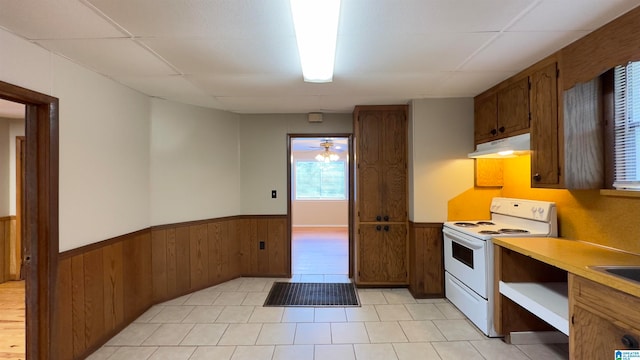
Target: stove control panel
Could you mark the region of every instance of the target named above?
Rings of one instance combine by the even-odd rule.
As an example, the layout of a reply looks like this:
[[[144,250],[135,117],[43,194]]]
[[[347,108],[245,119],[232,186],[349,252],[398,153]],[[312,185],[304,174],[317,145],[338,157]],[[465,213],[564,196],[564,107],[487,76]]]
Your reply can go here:
[[[522,218],[543,221],[548,221],[550,215],[555,207],[555,203],[549,202],[529,200],[508,198],[501,198],[497,197],[492,200],[490,211],[493,213],[519,217]]]

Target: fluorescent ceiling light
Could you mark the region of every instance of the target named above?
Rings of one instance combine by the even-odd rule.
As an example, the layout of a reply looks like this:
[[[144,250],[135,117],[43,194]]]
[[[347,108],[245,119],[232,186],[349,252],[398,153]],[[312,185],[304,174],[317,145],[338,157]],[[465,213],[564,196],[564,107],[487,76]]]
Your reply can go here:
[[[326,82],[331,82],[333,78],[336,42],[340,8],[340,0],[290,0],[291,8],[304,81],[321,83]]]

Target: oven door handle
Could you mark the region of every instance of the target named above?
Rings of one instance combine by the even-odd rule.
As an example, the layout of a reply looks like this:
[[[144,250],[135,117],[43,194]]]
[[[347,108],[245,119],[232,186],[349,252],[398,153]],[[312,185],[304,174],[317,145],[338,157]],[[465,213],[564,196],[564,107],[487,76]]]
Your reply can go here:
[[[462,238],[450,233],[449,231],[445,234],[455,242],[475,250],[478,250],[483,248],[485,242],[480,240],[471,240]]]

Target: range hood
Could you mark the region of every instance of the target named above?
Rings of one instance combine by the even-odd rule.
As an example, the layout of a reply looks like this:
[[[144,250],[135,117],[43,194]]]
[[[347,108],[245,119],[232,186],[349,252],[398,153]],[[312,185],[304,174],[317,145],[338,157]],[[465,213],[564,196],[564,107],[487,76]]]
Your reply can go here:
[[[468,154],[468,158],[501,158],[514,157],[520,155],[530,153],[530,133],[518,135],[481,144],[477,144],[476,151]]]

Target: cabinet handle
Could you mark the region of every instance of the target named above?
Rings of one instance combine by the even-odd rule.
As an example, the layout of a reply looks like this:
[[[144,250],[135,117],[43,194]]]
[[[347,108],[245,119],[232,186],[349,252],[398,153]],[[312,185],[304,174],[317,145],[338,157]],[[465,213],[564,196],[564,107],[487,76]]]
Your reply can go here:
[[[387,215],[385,216],[384,217],[384,221],[389,221],[389,216]]]
[[[382,228],[381,225],[377,225],[376,228],[377,231],[381,231]]]
[[[504,133],[506,129],[505,128],[504,126],[503,126],[499,128],[499,131],[502,133]]]
[[[493,129],[490,131],[491,135],[496,135],[497,134],[497,130],[495,129]]]
[[[381,221],[382,219],[383,218],[379,215],[377,216],[376,217],[376,221]]]
[[[390,228],[388,227],[390,226],[386,225],[384,227],[384,231],[388,232]]]
[[[541,181],[542,178],[540,174],[538,173],[536,173],[533,177],[533,179],[537,182]]]
[[[627,334],[625,334],[621,339],[622,344],[628,349],[634,350],[639,348],[639,344],[637,340],[631,335]]]

